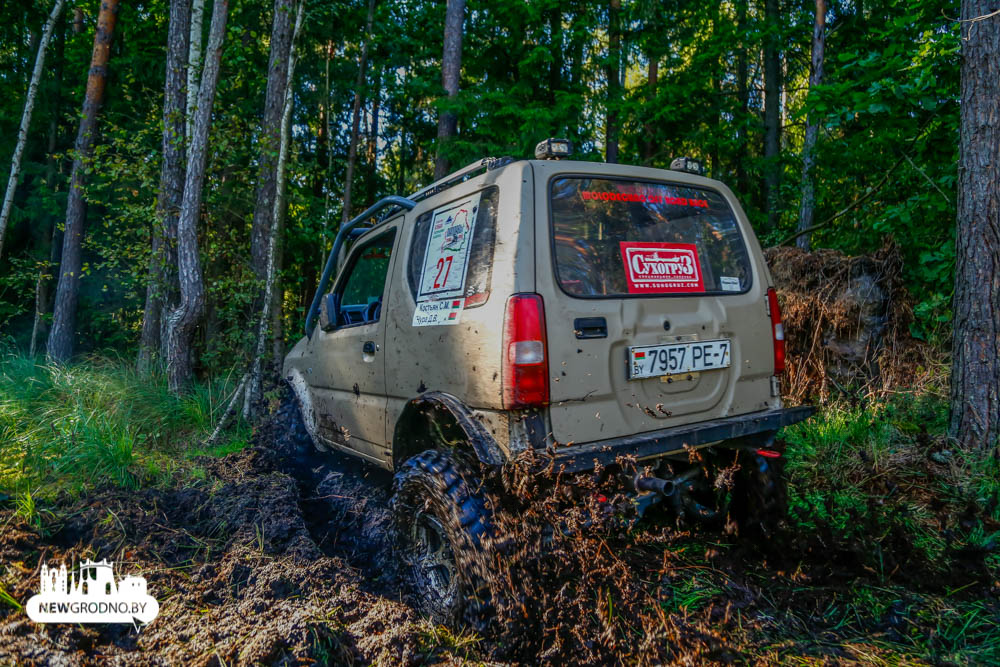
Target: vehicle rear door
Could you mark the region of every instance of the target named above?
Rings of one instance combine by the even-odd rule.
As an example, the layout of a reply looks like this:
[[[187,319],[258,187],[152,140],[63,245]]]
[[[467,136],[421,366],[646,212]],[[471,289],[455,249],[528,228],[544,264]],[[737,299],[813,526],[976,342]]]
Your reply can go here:
[[[605,165],[601,173],[559,173],[559,162],[536,167],[537,288],[544,298],[549,356],[552,437],[559,443],[591,442],[766,408],[759,397],[768,397],[774,357],[769,322],[764,304],[765,282],[761,268],[753,262],[742,227],[729,196],[706,181],[663,181],[663,172]],[[701,370],[689,371],[693,357]],[[629,348],[640,348],[633,359]]]

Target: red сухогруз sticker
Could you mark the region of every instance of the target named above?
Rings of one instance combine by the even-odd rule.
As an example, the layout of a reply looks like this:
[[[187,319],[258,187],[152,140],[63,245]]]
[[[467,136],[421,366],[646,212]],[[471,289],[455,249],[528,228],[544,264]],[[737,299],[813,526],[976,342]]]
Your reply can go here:
[[[640,242],[621,242],[620,247],[624,263],[628,292],[632,294],[680,293],[703,292],[704,286],[696,246],[692,244],[683,244]]]

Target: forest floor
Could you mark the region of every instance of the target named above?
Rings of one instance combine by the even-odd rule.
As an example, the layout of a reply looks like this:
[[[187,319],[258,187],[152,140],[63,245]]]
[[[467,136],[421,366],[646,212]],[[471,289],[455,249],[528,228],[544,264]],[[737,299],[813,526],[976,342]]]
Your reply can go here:
[[[0,664],[437,664],[458,662],[532,664],[693,664],[743,662],[766,664],[995,664],[1000,661],[1000,526],[996,461],[969,459],[949,449],[942,436],[942,401],[932,396],[906,396],[876,405],[831,405],[810,423],[784,431],[789,484],[789,517],[769,540],[756,540],[724,531],[679,526],[664,515],[629,527],[627,501],[616,487],[586,489],[589,498],[569,509],[554,487],[508,471],[503,480],[521,495],[516,504],[502,504],[500,522],[516,544],[498,563],[498,581],[506,597],[494,629],[477,635],[437,626],[414,611],[393,551],[387,502],[388,474],[342,457],[315,458],[305,469],[290,468],[272,429],[262,427],[242,450],[193,457],[191,467],[143,484],[104,483],[39,499],[20,493],[0,505]],[[161,607],[157,620],[137,633],[131,625],[37,625],[20,608],[37,589],[40,563],[73,563],[86,558],[113,560],[119,575],[142,574]],[[539,538],[555,513],[565,522],[564,534]],[[607,494],[608,502],[597,507],[592,492]]]

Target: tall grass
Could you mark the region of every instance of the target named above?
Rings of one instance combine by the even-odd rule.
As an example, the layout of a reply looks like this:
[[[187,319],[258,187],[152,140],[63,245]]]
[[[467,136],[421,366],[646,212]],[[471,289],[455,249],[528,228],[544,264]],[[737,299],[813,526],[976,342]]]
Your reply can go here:
[[[49,365],[13,353],[0,357],[0,491],[9,495],[22,494],[52,496],[64,489],[74,495],[93,485],[110,484],[133,489],[143,485],[161,483],[197,469],[191,459],[196,455],[229,452],[246,444],[250,431],[244,426],[237,427],[214,453],[202,447],[235,384],[230,377],[196,384],[189,394],[179,397],[169,393],[164,376],[141,377],[127,360],[96,357],[69,366]]]

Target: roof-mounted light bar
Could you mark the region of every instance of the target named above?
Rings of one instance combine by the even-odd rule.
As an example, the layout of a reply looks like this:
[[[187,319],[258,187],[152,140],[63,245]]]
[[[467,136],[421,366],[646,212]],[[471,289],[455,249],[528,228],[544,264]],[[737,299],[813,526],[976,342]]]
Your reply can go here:
[[[535,148],[535,159],[560,159],[568,157],[572,154],[573,149],[572,142],[567,139],[548,138],[538,143]]]
[[[688,157],[679,157],[673,159],[670,165],[670,170],[695,174],[704,176],[705,170],[702,162],[696,159]]]

